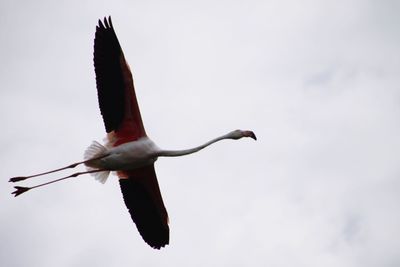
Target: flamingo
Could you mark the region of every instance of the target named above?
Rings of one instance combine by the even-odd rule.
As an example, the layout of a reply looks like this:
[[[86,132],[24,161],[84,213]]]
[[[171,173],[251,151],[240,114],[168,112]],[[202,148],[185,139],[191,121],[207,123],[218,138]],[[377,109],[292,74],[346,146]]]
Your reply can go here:
[[[15,197],[29,190],[40,187],[84,174],[93,174],[98,181],[105,183],[111,171],[116,172],[125,204],[131,217],[144,241],[153,248],[159,249],[169,243],[169,235],[168,214],[163,202],[156,176],[154,164],[159,157],[174,157],[188,155],[199,151],[212,144],[225,139],[231,139],[236,140],[244,137],[257,138],[252,131],[235,130],[211,140],[197,147],[181,150],[168,150],[160,149],[147,135],[142,120],[135,93],[131,71],[126,61],[109,16],[104,18],[104,23],[100,19],[96,28],[94,43],[94,63],[99,106],[107,135],[105,144],[103,145],[95,141],[87,148],[84,154],[84,160],[69,165],[65,167],[29,176],[19,176],[10,178],[9,182],[18,182],[31,178],[75,167],[81,164],[86,165],[87,171],[77,172],[65,177],[31,187],[15,186],[16,191],[12,192]]]

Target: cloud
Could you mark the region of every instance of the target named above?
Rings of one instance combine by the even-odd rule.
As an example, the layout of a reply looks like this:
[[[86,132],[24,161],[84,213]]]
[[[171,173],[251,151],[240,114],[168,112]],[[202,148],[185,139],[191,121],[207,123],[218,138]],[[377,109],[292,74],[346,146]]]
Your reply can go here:
[[[2,217],[0,265],[9,266],[123,266],[127,265],[256,266],[399,266],[398,247],[399,159],[399,35],[395,1],[345,1],[292,1],[208,2],[115,2],[112,7],[97,2],[58,4],[42,1],[22,6],[15,2],[3,1],[1,27],[5,37],[0,55],[4,63],[0,66],[0,119],[2,123],[2,160],[0,196]],[[161,251],[154,251],[142,241],[125,208],[115,178],[102,187],[88,176],[39,190],[13,199],[7,177],[37,172],[79,160],[92,140],[102,141],[104,131],[97,104],[92,58],[94,31],[97,19],[112,14],[118,37],[133,70],[138,98],[147,131],[156,143],[168,149],[189,147],[236,128],[252,128],[258,136],[258,142],[223,142],[195,155],[176,159],[159,159],[156,166],[161,188],[171,221],[171,245]]]

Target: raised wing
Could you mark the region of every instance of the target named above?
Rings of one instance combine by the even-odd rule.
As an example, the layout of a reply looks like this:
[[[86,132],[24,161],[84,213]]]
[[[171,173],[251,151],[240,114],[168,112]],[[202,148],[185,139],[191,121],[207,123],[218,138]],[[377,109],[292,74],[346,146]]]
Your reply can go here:
[[[104,24],[100,19],[96,31],[94,45],[94,63],[99,104],[105,127],[107,133],[113,134],[116,142],[114,145],[136,140],[146,135],[139,109],[134,88],[132,75],[129,67],[125,59],[121,48],[112,24],[111,17],[104,19]]]
[[[126,179],[120,179],[119,181],[124,200],[132,219],[135,223],[139,232],[146,243],[152,247],[158,249],[168,244],[169,244],[169,236],[168,215],[163,202],[153,164],[133,171],[125,172],[122,174],[128,178]]]

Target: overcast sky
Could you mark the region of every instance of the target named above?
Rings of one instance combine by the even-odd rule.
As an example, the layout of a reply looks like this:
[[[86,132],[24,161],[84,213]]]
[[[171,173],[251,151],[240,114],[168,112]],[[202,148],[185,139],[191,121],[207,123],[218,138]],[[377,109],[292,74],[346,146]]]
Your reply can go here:
[[[1,0],[0,5],[0,83],[1,160],[0,213],[0,266],[38,266],[42,267],[65,266],[291,266],[391,267],[400,266],[400,50],[400,5],[398,1],[285,1],[24,1]],[[111,14],[118,38],[133,71],[138,100],[148,134],[161,148],[176,149],[191,147],[237,128],[254,130],[259,140],[224,141],[194,155],[180,158],[162,158],[157,161],[156,168],[162,193],[170,218],[170,245],[160,251],[151,249],[141,238],[124,205],[117,180],[114,175],[104,186],[87,176],[38,189],[16,198],[12,197],[12,185],[7,182],[10,176],[31,174],[81,160],[85,149],[94,140],[102,141],[105,133],[97,102],[93,64],[93,41],[97,19]],[[24,183],[31,185],[70,173],[66,172]]]

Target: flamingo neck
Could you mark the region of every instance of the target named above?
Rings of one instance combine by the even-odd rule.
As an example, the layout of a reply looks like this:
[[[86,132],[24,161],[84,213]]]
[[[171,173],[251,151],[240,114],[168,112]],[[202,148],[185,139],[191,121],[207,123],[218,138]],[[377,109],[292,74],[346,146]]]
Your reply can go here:
[[[175,157],[187,155],[197,152],[203,149],[212,144],[225,139],[231,139],[230,135],[228,134],[226,134],[219,137],[213,139],[209,141],[204,144],[193,148],[181,150],[161,150],[158,154],[158,156],[165,157]]]

